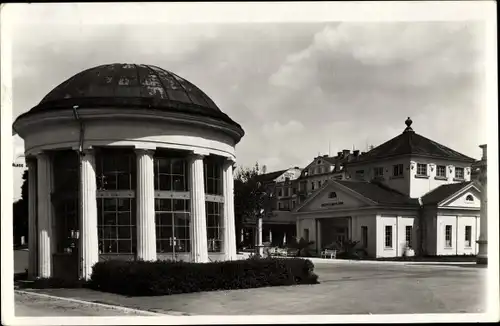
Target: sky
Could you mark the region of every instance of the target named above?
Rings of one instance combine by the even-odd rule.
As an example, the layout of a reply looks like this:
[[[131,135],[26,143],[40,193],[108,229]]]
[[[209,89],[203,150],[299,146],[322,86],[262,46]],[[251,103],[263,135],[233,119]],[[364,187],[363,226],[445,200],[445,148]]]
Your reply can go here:
[[[128,22],[118,18],[133,13],[130,8],[107,11],[107,19],[94,15],[95,8],[68,4],[53,6],[30,6],[15,17],[12,41],[13,119],[32,108],[53,88],[82,70],[106,63],[125,63],[152,64],[174,72],[195,84],[211,97],[221,110],[243,126],[246,134],[236,148],[238,165],[250,166],[257,162],[271,171],[295,166],[304,167],[316,156],[353,148],[365,151],[368,145],[377,146],[404,131],[406,117],[411,117],[415,132],[474,158],[480,158],[481,152],[478,145],[486,142],[485,113],[485,40],[483,23],[470,21],[439,22],[358,22],[333,20],[320,22],[210,23],[187,24],[177,19],[174,23],[161,22],[141,16],[141,10]],[[14,171],[14,198],[19,199],[22,169]],[[17,135],[14,139],[14,155],[24,152],[22,140]]]

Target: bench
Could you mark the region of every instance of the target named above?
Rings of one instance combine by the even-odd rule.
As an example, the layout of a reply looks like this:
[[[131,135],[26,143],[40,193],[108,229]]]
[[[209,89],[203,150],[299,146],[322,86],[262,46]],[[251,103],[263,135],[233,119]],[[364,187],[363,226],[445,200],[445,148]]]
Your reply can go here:
[[[326,249],[322,251],[320,257],[323,258],[327,258],[334,259],[336,258],[337,250],[334,250]]]

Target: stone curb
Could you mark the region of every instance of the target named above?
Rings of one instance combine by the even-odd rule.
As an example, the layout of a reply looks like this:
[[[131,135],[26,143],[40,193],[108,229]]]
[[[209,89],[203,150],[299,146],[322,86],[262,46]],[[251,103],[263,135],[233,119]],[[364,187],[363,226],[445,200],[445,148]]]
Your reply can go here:
[[[165,314],[142,310],[107,304],[93,302],[76,299],[56,296],[28,291],[14,290],[16,293],[36,296],[66,301],[82,304],[90,305],[117,310],[125,312],[129,312],[148,315],[149,316],[168,316],[168,314]]]

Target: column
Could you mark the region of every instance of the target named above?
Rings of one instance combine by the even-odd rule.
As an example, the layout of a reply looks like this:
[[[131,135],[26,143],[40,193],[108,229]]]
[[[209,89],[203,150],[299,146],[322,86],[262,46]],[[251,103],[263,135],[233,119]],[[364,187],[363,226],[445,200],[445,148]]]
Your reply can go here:
[[[190,215],[191,222],[190,227],[191,249],[191,258],[192,262],[208,262],[207,236],[206,223],[205,195],[204,186],[204,170],[203,155],[194,154],[189,157],[190,172],[189,185],[191,198],[190,199],[190,206],[191,210]]]
[[[79,195],[79,227],[80,231],[79,246],[79,255],[80,269],[79,267],[80,278],[88,280],[91,275],[93,265],[99,261],[98,229],[97,212],[97,203],[96,194],[97,188],[96,184],[95,161],[94,153],[89,149],[80,154],[80,172]]]
[[[226,260],[236,260],[237,258],[236,237],[234,203],[234,188],[233,165],[233,161],[228,159],[224,162],[223,169],[223,180],[224,210],[224,237],[223,241],[224,247],[224,251]],[[241,236],[243,236],[243,228],[242,230]]]
[[[137,187],[136,191],[137,209],[137,258],[141,260],[149,261],[153,261],[157,260],[156,249],[155,206],[154,185],[154,167],[153,150],[136,149],[137,171]]]
[[[263,221],[262,215],[261,213],[258,217],[257,222],[257,229],[256,227],[257,234],[257,246],[256,244],[257,249],[257,253],[262,257],[263,257],[264,251],[262,237],[263,225],[262,227]]]
[[[27,158],[26,161],[28,168],[28,218],[29,218],[28,225],[29,228],[28,233],[28,243],[29,257],[28,268],[29,278],[31,279],[37,276],[37,248],[38,250],[37,241],[38,241],[37,232],[37,166],[35,158]]]
[[[479,147],[483,149],[483,154],[480,165],[480,171],[479,180],[481,187],[481,197],[480,220],[480,232],[479,239],[477,242],[479,245],[479,251],[477,257],[477,264],[487,264],[487,204],[487,145],[482,145]]]
[[[52,274],[52,238],[53,208],[51,200],[51,195],[53,183],[52,180],[52,166],[50,157],[46,153],[42,153],[37,156],[37,200],[38,222],[38,276],[42,278],[49,278]]]

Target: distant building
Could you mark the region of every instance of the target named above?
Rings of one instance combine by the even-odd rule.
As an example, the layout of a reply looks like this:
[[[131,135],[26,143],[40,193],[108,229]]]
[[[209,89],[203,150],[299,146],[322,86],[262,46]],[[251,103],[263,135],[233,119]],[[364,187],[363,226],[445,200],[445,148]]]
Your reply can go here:
[[[337,160],[327,157],[318,157],[306,167],[298,181],[302,186],[298,189],[305,190],[309,194],[293,212],[297,220],[297,235],[316,243],[312,246],[319,251],[333,243],[350,239],[360,241],[360,245],[371,257],[387,257],[402,256],[408,246],[418,254],[447,255],[476,254],[478,249],[476,242],[479,236],[480,210],[480,190],[476,183],[471,181],[472,169],[475,160],[413,132],[412,121],[408,118],[403,133],[364,154],[359,155],[345,151],[337,154]]]

